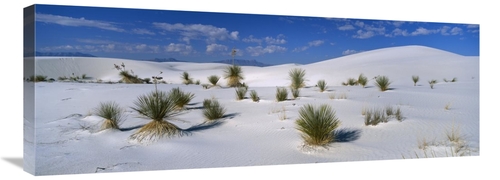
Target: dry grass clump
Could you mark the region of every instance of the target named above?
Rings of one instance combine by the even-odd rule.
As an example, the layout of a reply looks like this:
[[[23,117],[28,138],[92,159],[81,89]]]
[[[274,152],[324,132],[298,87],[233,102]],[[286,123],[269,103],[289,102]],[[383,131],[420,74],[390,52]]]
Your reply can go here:
[[[251,90],[250,93],[250,98],[251,98],[253,102],[259,102],[260,100],[260,98],[255,90]]]
[[[248,89],[247,87],[239,87],[235,89],[236,95],[236,100],[242,100],[244,99]]]
[[[290,88],[293,99],[297,99],[300,95],[300,89],[296,89],[292,88],[291,89]]]
[[[183,83],[184,84],[186,85],[193,84],[193,80],[190,76],[189,73],[185,72],[183,72],[181,76],[181,79]]]
[[[143,81],[136,75],[131,74],[129,71],[125,70],[122,71],[121,70],[119,74],[121,78],[121,81],[128,84],[132,84],[143,83]]]
[[[204,117],[208,120],[210,121],[222,118],[224,115],[226,111],[226,109],[220,104],[218,100],[214,99],[205,99],[203,102],[204,107],[203,112]]]
[[[283,101],[285,101],[287,99],[288,93],[287,89],[283,87],[277,87],[276,94],[276,99],[278,102]]]
[[[324,104],[317,107],[309,104],[302,107],[299,111],[299,117],[296,121],[297,130],[298,130],[302,133],[301,135],[306,145],[313,146],[325,146],[335,140],[334,134],[334,130],[340,126],[340,120],[336,117],[335,112],[329,105]]]
[[[108,101],[110,102],[101,102],[98,107],[94,109],[94,114],[95,114],[100,117],[104,118],[104,122],[101,126],[101,130],[110,129],[119,129],[119,125],[122,123],[123,119],[123,115],[124,111],[117,103],[113,101]]]
[[[41,75],[33,75],[29,77],[28,81],[33,82],[43,82],[47,81],[47,76]]]
[[[372,125],[370,126],[375,126],[379,124],[380,123],[386,123],[388,122],[390,118],[394,118],[399,121],[401,122],[404,118],[401,111],[399,107],[397,107],[395,111],[394,108],[390,106],[386,106],[384,109],[378,108],[366,109],[368,108],[363,107],[362,110],[362,115],[364,115],[364,124],[367,126]]]

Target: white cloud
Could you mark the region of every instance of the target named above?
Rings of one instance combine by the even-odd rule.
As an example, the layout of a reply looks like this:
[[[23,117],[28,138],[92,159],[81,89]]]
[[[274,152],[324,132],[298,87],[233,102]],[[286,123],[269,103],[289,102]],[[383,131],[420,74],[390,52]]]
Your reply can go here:
[[[132,29],[132,32],[136,34],[145,35],[143,34],[150,35],[155,35],[155,33],[150,31],[146,29],[136,28],[137,29]]]
[[[461,28],[455,27],[449,32],[453,35],[459,35],[463,34],[463,30]]]
[[[186,44],[190,44],[190,38],[186,37],[183,37],[179,40],[185,42]]]
[[[323,44],[324,44],[324,40],[316,40],[308,42],[308,45],[306,46],[299,47],[294,49],[294,50],[291,51],[293,52],[299,52],[304,51],[310,48],[310,47],[314,47],[319,46]],[[332,42],[331,45],[333,45]]]
[[[276,39],[272,37],[265,37],[264,40],[265,40],[267,44],[285,44],[287,41],[283,39],[277,38]]]
[[[110,22],[99,21],[95,20],[88,20],[82,17],[83,18],[76,18],[64,16],[45,14],[36,13],[35,17],[35,21],[47,23],[51,23],[60,25],[64,26],[83,27],[92,27],[107,30],[119,32],[125,32],[125,30],[118,27],[114,25]]]
[[[399,27],[405,23],[406,22],[400,21],[395,21],[391,23],[393,24],[392,25],[396,26],[394,27]]]
[[[251,43],[251,42],[255,43],[262,44],[262,42],[266,42],[268,44],[284,44],[288,42],[284,39],[282,38],[286,37],[282,34],[279,34],[276,38],[270,37],[268,36],[264,38],[256,38],[252,35],[251,35],[248,37],[243,39],[244,42]]]
[[[322,40],[315,40],[308,43],[308,44],[310,47],[315,46],[319,46],[323,44],[325,42]]]
[[[343,50],[342,55],[346,55],[358,53],[358,51],[354,50],[352,50],[348,49],[344,51]]]
[[[139,44],[141,45],[137,45],[135,48],[139,50],[143,50],[147,48],[147,45],[145,44]]]
[[[252,56],[258,56],[264,54],[269,54],[277,52],[283,52],[287,50],[287,48],[279,46],[273,45],[268,45],[270,46],[266,46],[265,48],[261,46],[249,47],[246,48],[246,51]]]
[[[448,30],[452,27],[446,26],[444,26],[441,28],[440,28],[439,32],[440,31],[442,35],[450,35],[450,33],[448,33]]]
[[[425,28],[421,27],[419,27],[419,28],[415,30],[415,31],[410,34],[413,36],[422,35],[426,35],[433,34],[439,32],[439,30],[429,30]]]
[[[261,44],[263,40],[261,39],[254,38],[253,35],[251,35],[247,38],[245,38],[241,40],[248,43],[250,42],[257,43]]]
[[[375,27],[370,25],[366,25],[364,29],[367,31],[371,31],[375,33],[375,32],[380,35],[386,34],[385,33],[385,27]]]
[[[479,28],[479,25],[473,24],[469,24],[471,25],[467,25],[467,28]]]
[[[192,46],[184,44],[179,44],[171,43],[167,46],[164,46],[165,51],[168,52],[172,52],[187,55],[193,52],[193,50]]]
[[[180,34],[185,37],[193,39],[200,37],[205,37],[207,42],[208,43],[212,43],[218,40],[223,41],[229,39],[238,40],[239,31],[230,32],[225,28],[221,28],[210,25],[196,24],[184,24],[178,23],[174,24],[153,22],[153,25],[157,28],[171,32],[175,32]]]
[[[310,46],[305,46],[297,48],[296,47],[293,51],[292,49],[292,52],[299,52],[304,51],[310,48],[308,47]]]
[[[217,51],[227,51],[228,49],[228,47],[224,45],[216,44],[211,44],[206,46],[206,51],[207,53],[211,53]]]
[[[344,31],[347,30],[351,30],[355,29],[354,26],[353,26],[349,24],[342,26],[337,29]]]
[[[356,21],[355,24],[356,26],[363,27],[364,26],[364,22],[358,21]]]
[[[365,39],[373,37],[376,34],[372,31],[368,31],[358,30],[356,35],[353,35],[354,38],[363,39]]]
[[[393,30],[391,34],[385,35],[390,37],[395,36],[407,36],[411,35],[406,31],[408,30],[403,30],[401,29],[397,28]]]

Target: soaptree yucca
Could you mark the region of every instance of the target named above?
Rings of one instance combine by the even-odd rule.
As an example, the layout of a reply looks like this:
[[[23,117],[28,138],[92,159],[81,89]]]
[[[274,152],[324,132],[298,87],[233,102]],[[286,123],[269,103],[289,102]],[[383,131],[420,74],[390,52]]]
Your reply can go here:
[[[181,76],[181,80],[184,82],[182,83],[186,85],[193,84],[193,80],[190,76],[189,73],[185,72],[183,72]]]
[[[250,93],[250,98],[251,98],[253,102],[259,102],[260,100],[260,99],[256,91],[255,90],[251,90]]]
[[[379,89],[381,91],[385,91],[389,90],[389,86],[391,83],[389,80],[389,78],[385,76],[380,76],[376,78],[376,80],[375,84]]]
[[[319,80],[317,83],[317,85],[319,89],[320,92],[324,92],[325,91],[327,86],[325,85],[327,85],[325,81],[326,80]]]
[[[153,91],[151,93],[139,96],[137,100],[134,102],[134,106],[131,108],[138,113],[141,117],[152,120],[152,121],[142,127],[136,132],[130,136],[130,139],[136,141],[140,143],[148,142],[152,142],[165,137],[180,136],[184,132],[177,126],[169,122],[172,118],[179,114],[176,110],[176,106],[177,107],[175,103],[166,92],[162,91]]]
[[[368,78],[362,74],[360,74],[358,78],[357,83],[363,87],[363,89],[366,85],[368,81]]]
[[[315,146],[324,146],[335,141],[334,130],[340,126],[340,122],[331,106],[324,104],[318,107],[308,104],[299,109],[299,117],[296,121],[297,130],[298,130],[302,133],[302,137],[306,145]]]
[[[220,78],[220,77],[216,75],[212,75],[208,77],[208,81],[213,85],[211,86],[216,86]]]
[[[276,99],[278,102],[283,101],[285,101],[287,99],[288,93],[287,89],[284,87],[277,87],[276,94]]]
[[[227,85],[230,87],[237,87],[241,85],[240,81],[244,79],[243,73],[241,67],[237,65],[233,65],[231,66],[227,66],[225,70],[224,71],[224,78],[227,79]]]
[[[210,121],[222,118],[224,115],[226,111],[226,109],[215,99],[205,99],[203,103],[204,105],[203,114],[205,118],[206,119]]]
[[[240,101],[238,100],[243,100],[246,94],[248,89],[245,87],[239,87],[235,89],[236,97],[237,100]]]
[[[414,86],[416,86],[416,84],[419,80],[419,76],[414,75],[413,74],[412,79],[414,83]]]
[[[113,101],[108,101],[110,102],[101,102],[98,107],[94,109],[96,115],[102,118],[104,118],[104,121],[101,126],[101,130],[110,129],[119,129],[119,126],[123,120],[123,115],[124,109],[121,108],[117,103]]]
[[[123,83],[132,84],[139,83],[143,83],[143,81],[135,75],[131,74],[129,71],[125,70],[122,71],[121,70],[119,74],[121,78],[121,81],[125,82]]]
[[[179,87],[178,87],[171,89],[169,92],[169,98],[173,101],[176,106],[177,111],[178,110],[181,110],[185,108],[185,106],[196,96],[192,93],[182,91]]]
[[[297,89],[300,88],[305,87],[305,74],[306,74],[305,70],[299,68],[295,68],[289,71],[289,77],[291,81],[291,85],[289,86],[293,89]]]

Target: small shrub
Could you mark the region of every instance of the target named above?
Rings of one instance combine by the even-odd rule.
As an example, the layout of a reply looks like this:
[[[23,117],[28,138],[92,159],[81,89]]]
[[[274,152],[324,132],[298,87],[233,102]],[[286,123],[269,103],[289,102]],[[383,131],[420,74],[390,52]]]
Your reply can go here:
[[[352,78],[348,78],[347,83],[349,86],[353,86],[358,85],[358,81],[356,79]]]
[[[451,103],[447,103],[445,106],[445,110],[449,110],[451,107]]]
[[[414,86],[416,86],[416,84],[419,80],[419,76],[414,75],[413,77],[412,75],[412,79],[414,83]]]
[[[404,118],[400,109],[400,108],[399,106],[396,110],[395,115],[394,115],[397,120],[401,122]]]
[[[210,85],[208,84],[203,84],[201,85],[204,89],[208,89]]]
[[[368,81],[368,78],[362,74],[360,74],[358,78],[358,79],[357,83],[363,87],[363,89],[366,85]]]
[[[200,80],[196,80],[195,83],[195,85],[200,85],[201,81],[200,83]]]
[[[297,89],[291,88],[291,91],[293,99],[297,99],[299,97],[300,93],[300,89]]]
[[[276,99],[278,102],[283,101],[285,101],[287,99],[288,93],[287,89],[283,87],[278,87],[276,91]]]
[[[208,81],[214,86],[216,86],[220,78],[220,77],[216,75],[212,75],[208,77]]]
[[[244,99],[245,96],[247,92],[247,88],[243,87],[239,87],[235,89],[236,93],[236,98],[237,100],[241,100]]]
[[[226,111],[226,109],[222,106],[220,104],[216,99],[205,99],[203,102],[204,107],[203,112],[205,119],[210,120],[208,121],[219,119],[223,117]]]
[[[324,92],[326,90],[327,86],[325,85],[327,85],[325,81],[326,80],[319,80],[317,84],[318,87],[320,92]]]
[[[186,85],[193,84],[193,81],[189,74],[190,73],[184,72],[183,73],[181,76],[182,81],[184,82],[182,83]]]
[[[389,78],[385,76],[380,76],[376,78],[376,80],[375,84],[379,89],[381,91],[387,91],[389,89],[389,85],[392,83],[389,81]]]
[[[139,83],[143,83],[143,81],[138,78],[137,75],[133,75],[126,70],[123,70],[122,72],[121,70],[119,74],[121,78],[121,82],[123,82],[129,84]]]
[[[293,89],[296,89],[305,87],[305,70],[299,68],[295,68],[289,71],[289,77],[291,81],[291,85],[289,86]]]
[[[260,99],[256,91],[255,90],[251,90],[250,93],[250,98],[251,98],[253,102],[259,102],[260,100]]]
[[[373,125],[371,126],[375,126],[379,124],[380,123],[384,123],[388,122],[388,118],[383,110],[379,109],[372,109],[367,111],[365,116],[365,120],[364,122],[366,126]]]
[[[392,107],[390,106],[386,106],[385,110],[386,114],[388,117],[394,115],[394,111]]]
[[[445,78],[443,78],[443,81],[447,83],[448,82],[450,82]]]
[[[455,77],[450,81],[452,82],[456,82],[457,80],[457,78]]]
[[[324,104],[317,107],[312,106],[314,105],[307,104],[299,110],[299,117],[296,121],[297,130],[298,130],[302,133],[301,137],[302,137],[306,145],[315,146],[324,146],[334,141],[335,139],[333,131],[338,128],[341,124],[339,120],[336,116],[335,111],[328,105]]]
[[[63,81],[68,80],[68,77],[64,76],[62,76],[58,77],[59,82],[60,81]]]
[[[435,85],[438,81],[434,79],[433,80],[429,80],[428,82],[432,90],[434,87],[434,83]]]
[[[149,84],[151,83],[151,79],[149,78],[145,78],[143,79],[142,79],[144,83]]]
[[[446,130],[446,136],[449,141],[454,143],[458,143],[462,141],[463,140],[463,136],[461,135],[459,127],[457,127],[453,124],[449,130]]]
[[[94,110],[96,115],[105,119],[101,126],[101,130],[110,129],[119,129],[119,125],[122,123],[123,119],[123,115],[124,109],[121,108],[117,103],[113,101],[109,101],[109,102],[100,103],[98,107]]]
[[[31,77],[30,75],[29,81],[34,82],[43,82],[47,81],[47,76],[41,75],[32,75]]]
[[[233,66],[228,66],[224,71],[224,78],[227,79],[227,85],[230,87],[237,87],[241,85],[240,81],[244,79],[243,73],[241,67],[237,65],[231,65]]]
[[[169,97],[173,102],[178,110],[184,109],[187,104],[195,97],[195,95],[191,93],[187,93],[183,91],[178,87],[174,88],[169,92]]]
[[[82,74],[81,79],[87,79],[87,75],[86,74]]]

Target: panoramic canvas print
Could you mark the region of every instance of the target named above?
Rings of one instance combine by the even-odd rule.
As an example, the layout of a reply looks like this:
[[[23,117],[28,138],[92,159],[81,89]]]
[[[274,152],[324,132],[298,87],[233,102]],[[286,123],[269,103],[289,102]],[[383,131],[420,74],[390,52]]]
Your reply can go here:
[[[46,5],[33,5],[24,9],[24,170],[34,175],[50,175],[231,167],[296,164],[337,163],[356,161],[395,160],[433,158],[460,158],[464,156],[480,156],[479,129],[479,24],[468,24],[318,17],[181,11]]]

